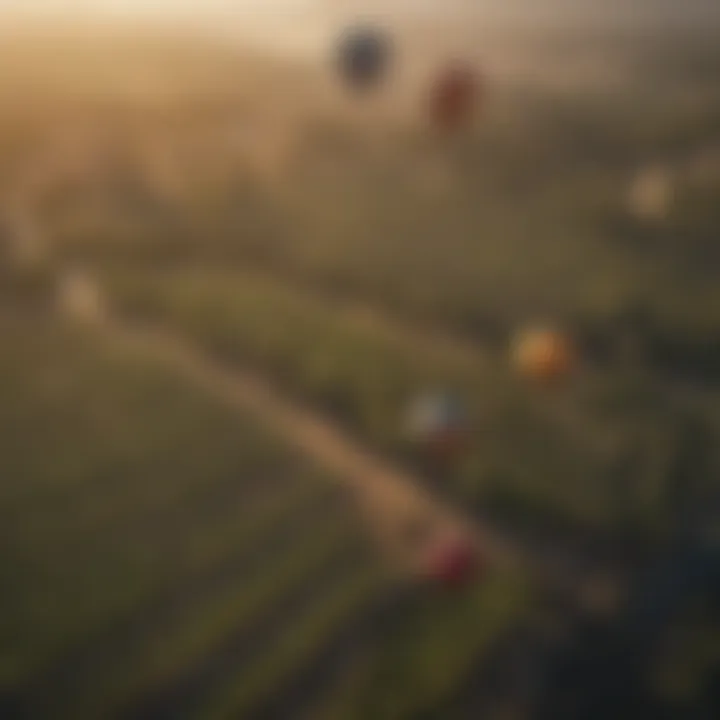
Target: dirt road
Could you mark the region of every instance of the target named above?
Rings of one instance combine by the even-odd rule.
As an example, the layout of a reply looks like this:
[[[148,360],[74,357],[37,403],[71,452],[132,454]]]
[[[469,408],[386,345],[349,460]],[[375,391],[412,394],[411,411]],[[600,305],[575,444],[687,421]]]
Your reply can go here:
[[[111,319],[99,328],[105,340],[117,350],[152,358],[228,405],[251,414],[271,431],[328,471],[328,475],[347,486],[367,521],[368,528],[390,562],[406,571],[416,569],[419,559],[407,541],[408,526],[420,523],[439,532],[463,532],[473,538],[483,553],[494,561],[506,564],[517,560],[513,551],[489,530],[479,527],[457,509],[450,507],[424,489],[421,482],[361,447],[331,423],[283,398],[262,378],[237,369],[227,370],[182,339],[157,328],[142,328]]]

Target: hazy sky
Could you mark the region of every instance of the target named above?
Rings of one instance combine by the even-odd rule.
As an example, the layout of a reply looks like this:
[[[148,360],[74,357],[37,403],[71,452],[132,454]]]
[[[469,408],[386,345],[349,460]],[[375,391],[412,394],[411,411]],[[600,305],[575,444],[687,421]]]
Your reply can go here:
[[[669,9],[674,9],[674,14],[692,13],[694,8],[719,6],[717,0],[605,0],[601,3],[597,0],[0,0],[0,8],[20,9],[27,12],[38,11],[54,12],[79,11],[87,13],[186,15],[225,13],[229,12],[271,14],[301,10],[330,12],[334,8],[350,7],[362,12],[363,8],[371,7],[380,8],[400,7],[414,11],[429,9],[440,12],[453,8],[479,9],[493,15],[500,14],[531,14],[551,12],[567,12],[574,8],[581,13],[599,14],[620,11],[632,13],[634,8],[642,8],[645,14],[651,14],[655,11],[667,13]]]
[[[98,16],[151,18],[155,20],[174,22],[190,19],[197,23],[201,20],[232,26],[233,20],[260,27],[269,23],[289,26],[295,23],[320,25],[358,14],[385,15],[395,18],[432,12],[441,14],[446,18],[461,18],[469,13],[486,20],[503,19],[531,23],[542,20],[556,23],[582,19],[592,22],[612,20],[626,22],[632,19],[649,22],[671,18],[672,22],[697,21],[698,17],[720,16],[720,0],[0,0],[0,8],[28,15],[54,14],[77,15],[90,19]]]
[[[282,6],[304,6],[321,5],[324,0],[0,0],[0,7],[40,11],[65,11],[138,13],[206,13],[215,10],[241,10],[249,8],[256,12],[274,8],[275,11]]]
[[[12,31],[13,26],[7,12],[18,13],[22,18],[51,17],[54,23],[44,26],[43,31],[61,25],[56,19],[61,16],[74,24],[78,18],[93,27],[99,18],[115,23],[119,19],[162,27],[187,28],[216,37],[220,36],[265,50],[294,55],[323,55],[341,28],[359,16],[383,19],[401,35],[404,29],[411,33],[419,26],[411,20],[428,14],[436,16],[424,28],[438,38],[456,38],[454,31],[460,28],[471,44],[475,28],[491,32],[499,26],[542,28],[589,26],[595,28],[609,25],[647,30],[657,23],[674,28],[684,26],[717,28],[720,36],[720,22],[708,22],[707,17],[720,21],[720,0],[0,0],[1,28]]]

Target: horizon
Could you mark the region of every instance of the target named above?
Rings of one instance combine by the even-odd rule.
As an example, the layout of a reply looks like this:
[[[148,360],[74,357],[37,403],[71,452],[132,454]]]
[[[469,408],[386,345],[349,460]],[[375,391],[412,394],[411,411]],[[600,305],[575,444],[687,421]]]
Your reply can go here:
[[[460,0],[345,0],[338,2],[331,0],[205,0],[200,8],[194,0],[0,0],[0,12],[27,18],[58,17],[117,20],[123,18],[131,20],[190,20],[194,22],[202,18],[213,21],[224,20],[231,16],[246,19],[251,17],[278,20],[309,16],[326,19],[368,15],[383,15],[394,18],[438,14],[460,16],[470,15],[489,22],[552,20],[559,22],[587,20],[591,22],[640,20],[644,22],[669,19],[697,21],[720,16],[720,5],[714,0],[685,0],[684,4],[669,0],[607,0],[601,6],[591,0]]]
[[[206,0],[200,8],[193,0],[0,0],[0,13],[5,37],[55,38],[76,36],[118,37],[135,34],[173,37],[239,46],[256,53],[315,61],[325,54],[342,28],[362,18],[390,26],[400,42],[421,40],[435,46],[453,47],[456,52],[472,52],[480,40],[484,46],[504,44],[518,32],[524,37],[558,33],[588,35],[611,33],[670,36],[720,33],[720,4],[710,0],[690,0],[681,7],[671,0],[608,0],[599,7],[593,0],[399,0],[261,0]]]

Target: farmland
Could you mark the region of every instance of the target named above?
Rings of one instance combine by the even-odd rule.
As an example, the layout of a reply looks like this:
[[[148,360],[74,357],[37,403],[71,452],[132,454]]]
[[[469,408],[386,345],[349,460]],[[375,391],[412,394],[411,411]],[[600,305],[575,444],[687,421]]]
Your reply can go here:
[[[397,597],[398,591],[368,547],[346,494],[253,428],[249,421],[216,406],[170,377],[162,368],[101,351],[78,330],[38,316],[3,316],[2,376],[3,657],[2,694],[5,716],[46,716],[51,702],[53,717],[109,717],[122,712],[203,716],[213,708],[218,717],[258,710],[299,673],[309,672],[339,637],[345,639],[339,655],[347,661],[373,642],[373,618],[382,611],[390,624],[402,628],[401,613],[410,611],[422,598]],[[490,616],[482,613],[462,630],[467,647],[444,646],[446,661],[464,663],[463,653],[478,651],[520,607],[517,600]],[[474,596],[482,604],[513,596],[513,582],[502,581]],[[440,603],[435,609],[432,626],[453,623],[454,606]],[[414,674],[404,692],[411,698],[423,676]],[[414,639],[398,640],[411,653]]]
[[[720,175],[720,55],[711,39],[599,37],[531,47],[552,68],[553,50],[590,58],[611,53],[617,71],[590,83],[492,76],[477,124],[456,138],[442,139],[409,109],[385,101],[358,118],[317,69],[179,41],[63,47],[63,64],[52,46],[7,47],[16,70],[4,69],[2,132],[5,243],[10,249],[22,216],[39,235],[42,259],[23,264],[14,252],[4,254],[1,272],[0,538],[0,715],[12,717],[254,717],[338,720],[469,717],[478,708],[498,712],[483,681],[513,631],[546,619],[545,595],[517,570],[494,566],[484,582],[453,595],[407,583],[390,572],[344,484],[247,411],[231,407],[162,361],[106,341],[113,333],[65,319],[57,306],[57,281],[79,267],[96,282],[111,323],[169,333],[236,377],[258,376],[289,403],[336,427],[376,457],[394,463],[438,498],[499,529],[516,544],[570,548],[570,561],[583,566],[601,562],[631,573],[684,535],[714,524],[718,492],[720,412],[720,285],[717,281]],[[454,391],[468,409],[472,431],[467,450],[447,467],[432,466],[405,434],[405,409],[417,395],[434,388]],[[583,361],[560,387],[538,388],[512,368],[507,350],[517,329],[543,321],[557,323],[576,340]],[[660,219],[638,218],[629,211],[626,191],[639,171],[659,165],[672,177],[673,203]],[[704,687],[691,679],[673,701],[695,709]],[[510,681],[510,712],[532,714]],[[545,660],[528,645],[533,678]]]

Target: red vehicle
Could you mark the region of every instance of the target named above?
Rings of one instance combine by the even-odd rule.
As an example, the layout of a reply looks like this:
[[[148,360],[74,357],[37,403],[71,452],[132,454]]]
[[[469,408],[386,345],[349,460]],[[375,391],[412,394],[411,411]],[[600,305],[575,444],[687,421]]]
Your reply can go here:
[[[481,88],[479,78],[471,68],[463,64],[459,63],[449,67],[437,78],[430,91],[429,108],[431,119],[434,124],[444,130],[453,130],[469,121],[478,102]]]

